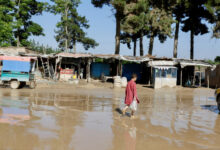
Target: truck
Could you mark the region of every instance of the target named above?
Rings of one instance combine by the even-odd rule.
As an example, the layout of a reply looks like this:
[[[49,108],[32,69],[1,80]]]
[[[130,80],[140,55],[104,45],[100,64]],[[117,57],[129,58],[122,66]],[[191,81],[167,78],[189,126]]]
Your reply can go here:
[[[36,85],[34,73],[35,69],[35,66],[37,58],[35,57],[31,57],[13,56],[0,56],[0,83],[3,85],[11,85],[9,86],[13,89],[23,88],[26,84],[29,84],[29,86],[31,89],[35,88]]]

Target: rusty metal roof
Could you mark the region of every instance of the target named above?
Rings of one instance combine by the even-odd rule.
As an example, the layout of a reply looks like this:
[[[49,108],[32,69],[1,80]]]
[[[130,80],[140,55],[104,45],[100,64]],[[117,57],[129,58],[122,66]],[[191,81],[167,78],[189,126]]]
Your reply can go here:
[[[58,56],[63,57],[76,58],[90,57],[92,57],[92,55],[90,54],[76,53],[68,53],[62,52],[64,53],[60,53],[55,56]]]

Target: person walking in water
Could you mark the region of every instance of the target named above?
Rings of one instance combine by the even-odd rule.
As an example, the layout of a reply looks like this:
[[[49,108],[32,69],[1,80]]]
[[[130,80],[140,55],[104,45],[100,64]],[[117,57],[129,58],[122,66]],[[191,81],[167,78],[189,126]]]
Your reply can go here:
[[[132,77],[132,79],[128,82],[125,93],[125,105],[126,105],[124,109],[122,111],[123,115],[125,115],[127,109],[130,108],[131,108],[131,118],[134,118],[134,114],[137,108],[137,105],[135,104],[139,103],[139,100],[137,94],[136,87],[136,83],[135,83],[137,79],[137,75],[135,74],[133,74]]]

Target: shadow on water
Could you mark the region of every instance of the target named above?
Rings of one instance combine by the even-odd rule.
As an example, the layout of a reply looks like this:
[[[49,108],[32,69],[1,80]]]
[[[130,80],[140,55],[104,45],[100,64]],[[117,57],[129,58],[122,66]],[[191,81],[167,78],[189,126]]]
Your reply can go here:
[[[144,85],[141,87],[148,88],[154,89],[152,85]]]
[[[123,115],[123,113],[121,109],[120,108],[116,108],[115,111],[119,113],[121,115]],[[131,117],[131,114],[127,112],[126,111],[125,116],[130,117]]]
[[[201,105],[201,108],[205,110],[208,110],[217,114],[220,114],[220,113],[216,105]]]

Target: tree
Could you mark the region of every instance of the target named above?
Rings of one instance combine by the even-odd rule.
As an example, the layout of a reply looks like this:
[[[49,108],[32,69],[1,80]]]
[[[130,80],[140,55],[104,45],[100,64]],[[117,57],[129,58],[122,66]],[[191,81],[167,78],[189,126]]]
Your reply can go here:
[[[16,37],[16,43],[12,44],[15,45],[17,45],[17,47],[22,46],[28,46],[29,44],[28,40],[27,40],[29,36],[33,35],[36,36],[44,35],[43,33],[43,29],[40,25],[36,23],[31,20],[33,15],[41,15],[44,9],[44,7],[45,3],[41,2],[38,2],[37,0],[15,0],[13,1],[14,7],[13,5],[14,26],[13,24],[14,37]]]
[[[220,63],[220,56],[216,56],[215,61],[216,63]]]
[[[133,56],[136,56],[137,54],[137,50],[136,52],[137,46],[137,40],[140,36],[137,34],[122,33],[120,37],[121,37],[121,43],[126,44],[127,44],[127,46],[130,50],[131,48],[131,42],[133,42]]]
[[[173,8],[173,15],[175,19],[176,23],[175,29],[174,42],[173,57],[176,58],[177,58],[178,41],[179,35],[179,30],[180,24],[182,20],[184,17],[184,10],[185,12],[184,1],[182,0],[176,0],[176,1]]]
[[[87,51],[89,48],[93,48],[98,45],[94,40],[86,36],[86,34],[83,29],[87,29],[89,28],[88,21],[84,16],[80,16],[77,11],[77,7],[79,6],[80,2],[80,0],[51,0],[55,3],[52,7],[52,12],[56,14],[60,14],[61,16],[61,21],[57,23],[57,27],[56,34],[57,32],[56,39],[60,48],[65,49],[66,53],[69,49],[74,49],[74,52],[76,52],[76,43],[82,43],[84,47]]]
[[[212,14],[213,18],[210,19],[209,17],[209,23],[214,24],[213,31],[213,37],[216,38],[220,38],[220,0],[208,0],[207,4],[206,2],[206,7],[211,14]]]
[[[149,39],[150,37],[149,49],[148,54],[151,55],[153,54],[153,50],[154,40],[155,37],[158,37],[160,41],[161,42],[163,43],[166,39],[168,37],[172,37],[172,28],[171,26],[174,21],[173,20],[171,12],[163,8],[154,7],[150,10],[147,21],[150,31],[148,35]]]
[[[0,3],[0,30],[1,28],[0,35],[0,46],[11,46],[11,42],[13,41],[12,26],[13,17],[12,15],[12,11],[13,5],[11,1],[5,0],[1,0]]]
[[[205,8],[206,0],[187,0],[185,3],[186,13],[185,11],[186,17],[187,18],[183,20],[183,25],[182,30],[183,32],[187,32],[190,31],[190,59],[194,59],[194,36],[196,36],[200,34],[202,35],[208,33],[208,28],[205,23],[204,20],[204,19],[208,20],[208,19],[212,18],[212,16],[209,11]]]
[[[35,40],[29,40],[29,44],[30,43],[28,47],[30,49],[37,52],[44,54],[58,53],[61,52],[57,49],[53,49],[52,47],[46,46],[43,45],[38,42],[35,42]]]
[[[114,9],[115,11],[114,13],[116,21],[116,28],[115,45],[115,54],[119,54],[120,52],[120,43],[121,27],[121,20],[123,19],[124,13],[123,15],[124,11],[124,8],[126,4],[126,0],[91,0],[92,4],[96,7],[102,8],[105,5],[109,5],[107,6],[111,5]]]
[[[144,55],[143,44],[143,38],[145,30],[147,30],[146,27],[146,14],[149,10],[148,0],[141,0],[135,1],[137,0],[132,0],[128,2],[127,2],[124,8],[124,16],[125,16],[122,21],[122,29],[125,33],[133,35],[131,36],[133,43],[134,41],[134,56],[136,56],[136,45],[137,39],[139,39],[140,49],[140,56],[142,56]]]

